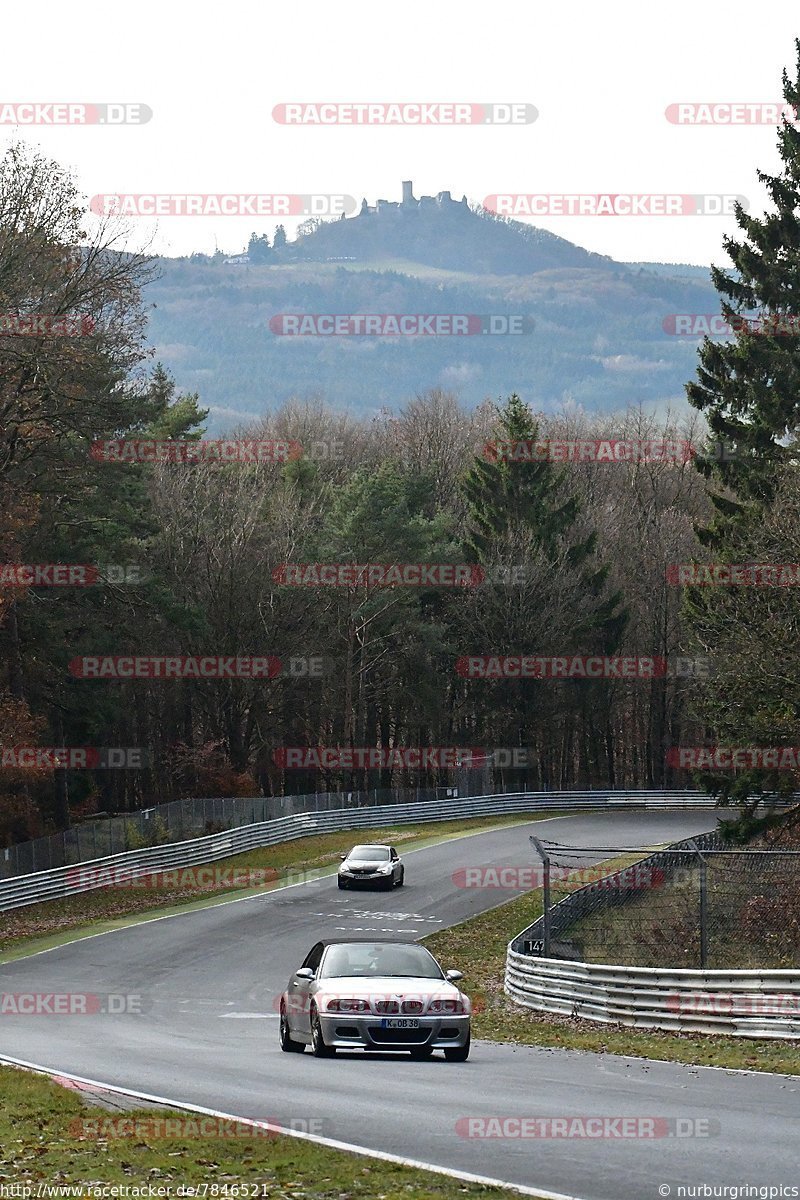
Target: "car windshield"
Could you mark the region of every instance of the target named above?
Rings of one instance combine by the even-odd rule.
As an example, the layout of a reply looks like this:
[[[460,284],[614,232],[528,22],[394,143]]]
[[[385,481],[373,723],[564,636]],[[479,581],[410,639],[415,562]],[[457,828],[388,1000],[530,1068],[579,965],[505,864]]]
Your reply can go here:
[[[344,943],[330,947],[326,953],[321,973],[323,977],[363,976],[368,977],[384,976],[421,978],[442,980],[444,976],[439,966],[431,954],[421,946],[402,944],[380,943]]]
[[[388,847],[382,846],[363,845],[354,847],[348,855],[348,861],[385,861],[390,859],[390,851]]]

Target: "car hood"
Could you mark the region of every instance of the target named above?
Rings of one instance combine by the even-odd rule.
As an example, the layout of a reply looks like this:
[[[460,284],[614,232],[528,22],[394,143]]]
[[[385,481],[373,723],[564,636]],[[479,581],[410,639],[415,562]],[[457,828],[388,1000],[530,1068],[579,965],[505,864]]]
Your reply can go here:
[[[383,866],[389,866],[393,864],[387,859],[375,860],[360,860],[345,860],[341,865],[350,869],[365,869],[363,868],[374,869]]]

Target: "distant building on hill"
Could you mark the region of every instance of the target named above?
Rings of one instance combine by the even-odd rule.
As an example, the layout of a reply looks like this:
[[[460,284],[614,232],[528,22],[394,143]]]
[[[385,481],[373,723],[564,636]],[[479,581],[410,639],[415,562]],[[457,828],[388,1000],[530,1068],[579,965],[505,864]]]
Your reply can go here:
[[[468,211],[468,202],[465,194],[459,202],[452,199],[450,191],[441,191],[435,196],[423,196],[417,199],[413,196],[413,181],[402,181],[402,201],[394,202],[379,198],[375,205],[369,205],[365,197],[362,202],[358,216],[384,215],[388,214],[405,215],[425,209],[431,210],[435,208],[452,210],[462,209]]]

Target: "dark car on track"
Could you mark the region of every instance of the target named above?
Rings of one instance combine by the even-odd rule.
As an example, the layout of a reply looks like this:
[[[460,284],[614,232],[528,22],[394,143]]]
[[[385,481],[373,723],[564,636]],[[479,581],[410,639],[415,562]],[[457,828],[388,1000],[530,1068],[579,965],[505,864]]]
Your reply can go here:
[[[338,885],[340,889],[352,888],[360,886],[377,886],[390,890],[395,887],[402,887],[404,883],[404,866],[394,846],[383,844],[356,845],[348,854],[341,856],[342,861],[338,873]]]

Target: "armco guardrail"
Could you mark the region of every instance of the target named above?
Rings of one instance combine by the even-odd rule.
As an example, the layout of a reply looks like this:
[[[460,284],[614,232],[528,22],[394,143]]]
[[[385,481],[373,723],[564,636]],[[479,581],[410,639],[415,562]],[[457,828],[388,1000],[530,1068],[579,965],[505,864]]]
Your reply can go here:
[[[505,990],[516,1002],[531,1009],[623,1025],[686,1032],[721,1033],[749,1038],[800,1038],[800,971],[764,970],[709,971],[613,966],[533,957],[516,952],[511,944],[508,949]]]
[[[350,807],[327,811],[298,813],[194,839],[119,854],[0,881],[0,912],[109,886],[116,872],[130,877],[213,862],[251,850],[307,836],[339,830],[493,815],[504,815],[556,808],[596,809],[635,808],[713,807],[714,801],[705,794],[693,792],[584,792],[519,793],[431,800],[416,803]]]
[[[269,796],[225,797],[188,797],[121,814],[94,816],[67,829],[0,849],[0,879],[25,875],[161,844],[188,840],[305,811],[320,811],[353,806],[410,803],[461,795],[486,795],[491,789],[488,783],[482,786],[393,788]],[[455,773],[457,778],[464,775],[466,768]],[[467,775],[466,783],[473,786],[474,780]]]
[[[0,848],[0,881],[15,876],[22,876],[158,845],[194,839],[303,812],[335,811],[339,809],[428,802],[444,798],[485,796],[496,791],[489,781],[475,787],[474,770],[456,771],[456,783],[448,786],[392,788],[269,796],[185,798],[126,813],[92,818],[57,833]],[[605,789],[597,789],[588,796],[602,797]]]

